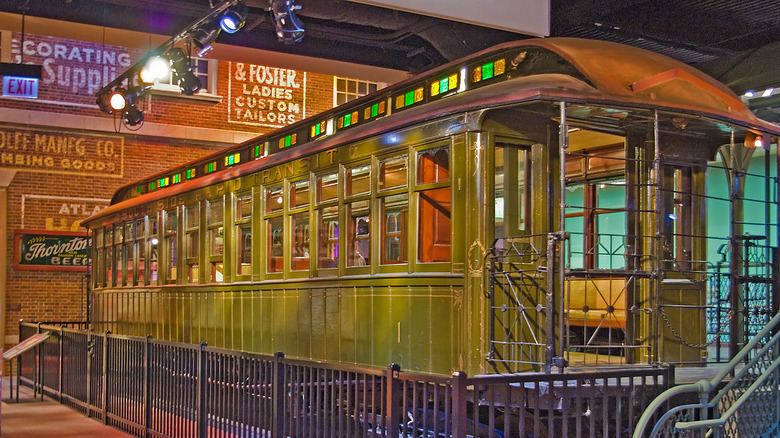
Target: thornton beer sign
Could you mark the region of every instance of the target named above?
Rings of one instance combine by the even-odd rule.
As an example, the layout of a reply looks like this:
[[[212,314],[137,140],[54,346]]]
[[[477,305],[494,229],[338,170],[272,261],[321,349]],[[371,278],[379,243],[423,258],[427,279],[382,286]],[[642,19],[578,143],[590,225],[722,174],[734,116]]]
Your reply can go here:
[[[20,270],[51,270],[74,271],[85,271],[91,262],[90,255],[90,240],[85,232],[59,232],[35,230],[25,230],[15,232],[15,251],[14,268]]]

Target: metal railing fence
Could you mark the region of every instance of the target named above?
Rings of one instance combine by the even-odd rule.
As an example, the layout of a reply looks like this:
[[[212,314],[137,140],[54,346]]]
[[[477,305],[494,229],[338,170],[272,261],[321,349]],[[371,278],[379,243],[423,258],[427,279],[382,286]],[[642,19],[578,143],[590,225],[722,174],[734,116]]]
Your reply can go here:
[[[636,427],[634,438],[652,437],[722,437],[739,436],[762,437],[777,436],[780,417],[780,356],[777,351],[780,346],[780,313],[778,313],[769,322],[714,378],[672,388],[657,397],[648,407]],[[670,408],[670,401],[687,399],[696,399],[698,402],[683,404]],[[724,380],[730,375],[735,375],[725,385]]]
[[[672,367],[641,367],[582,373],[488,375],[468,377],[463,373],[444,376],[407,372],[394,365],[384,369],[285,358],[281,352],[271,356],[212,348],[206,345],[183,344],[144,338],[93,333],[49,325],[20,323],[21,339],[46,330],[53,341],[24,353],[20,368],[22,381],[86,415],[134,435],[144,437],[394,437],[574,437],[627,436],[651,399],[674,384]]]

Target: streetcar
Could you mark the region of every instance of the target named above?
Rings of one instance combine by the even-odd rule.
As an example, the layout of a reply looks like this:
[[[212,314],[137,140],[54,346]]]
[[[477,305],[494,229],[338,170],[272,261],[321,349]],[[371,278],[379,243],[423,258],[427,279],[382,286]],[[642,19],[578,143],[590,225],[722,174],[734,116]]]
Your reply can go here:
[[[692,67],[659,54],[609,42],[550,37],[503,44],[408,79],[286,127],[120,188],[107,208],[83,222],[92,236],[93,265],[90,319],[94,330],[265,353],[282,352],[288,357],[382,367],[397,363],[402,369],[441,374],[463,371],[473,374],[545,371],[590,366],[641,366],[662,363],[697,365],[733,354],[778,307],[771,279],[777,257],[777,127],[756,118],[733,91]]]

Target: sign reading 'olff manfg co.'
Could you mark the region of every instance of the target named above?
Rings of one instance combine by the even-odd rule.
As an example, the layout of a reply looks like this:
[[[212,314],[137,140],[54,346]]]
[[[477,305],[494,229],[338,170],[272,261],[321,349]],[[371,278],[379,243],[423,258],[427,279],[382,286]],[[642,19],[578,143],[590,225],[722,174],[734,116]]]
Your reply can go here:
[[[91,262],[90,255],[90,240],[86,233],[72,232],[58,232],[34,230],[24,230],[15,232],[15,254],[14,265],[17,270],[44,270],[85,271]]]

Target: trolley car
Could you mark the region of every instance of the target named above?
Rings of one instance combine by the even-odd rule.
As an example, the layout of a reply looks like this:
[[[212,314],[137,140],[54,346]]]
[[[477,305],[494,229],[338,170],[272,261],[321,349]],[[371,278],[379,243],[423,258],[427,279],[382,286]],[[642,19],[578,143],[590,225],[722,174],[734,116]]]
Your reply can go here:
[[[395,363],[405,369],[448,374],[459,369],[470,374],[549,370],[554,366],[602,364],[702,363],[715,345],[706,325],[715,322],[708,280],[713,279],[712,249],[726,243],[728,256],[723,309],[736,315],[726,323],[734,349],[749,336],[750,305],[767,310],[777,305],[769,288],[762,303],[748,304],[744,276],[770,278],[777,244],[776,199],[762,199],[759,228],[770,232],[752,249],[767,255],[760,269],[735,255],[747,254],[745,208],[744,187],[751,155],[761,152],[767,165],[780,129],[756,118],[736,95],[702,72],[658,54],[608,42],[552,38],[503,44],[414,77],[295,124],[118,189],[109,207],[84,222],[93,237],[93,325],[94,329],[264,353],[280,351],[291,357],[379,366]],[[727,189],[713,213],[728,223],[726,234],[714,236],[708,229],[708,181],[714,165],[727,175]],[[777,182],[766,173],[767,185]]]

